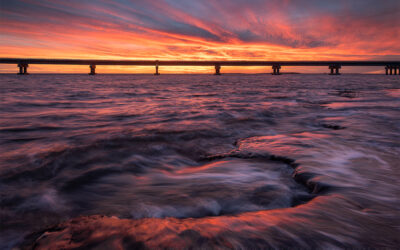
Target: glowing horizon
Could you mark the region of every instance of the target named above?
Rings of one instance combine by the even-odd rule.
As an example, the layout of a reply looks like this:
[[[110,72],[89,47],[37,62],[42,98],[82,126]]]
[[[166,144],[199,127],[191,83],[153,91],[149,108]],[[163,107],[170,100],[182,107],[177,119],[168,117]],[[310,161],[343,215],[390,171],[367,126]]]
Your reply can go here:
[[[219,1],[210,0],[199,2],[179,0],[151,1],[101,0],[94,3],[86,0],[82,1],[17,0],[0,3],[0,57],[104,59],[189,60],[400,60],[400,4],[395,0],[383,1],[335,1],[335,2],[295,0],[246,1],[242,0],[229,1],[225,0]],[[79,66],[31,65],[30,72],[40,72],[87,73],[87,67]],[[151,67],[100,66],[96,69],[100,73],[150,73],[155,70]],[[159,71],[167,73],[206,73],[213,72],[213,68],[203,67],[161,67]],[[235,72],[252,73],[270,72],[270,67],[224,67],[222,72]],[[12,73],[16,71],[15,65],[0,65],[0,73]],[[285,71],[320,72],[318,68],[311,69],[286,67]],[[379,72],[384,69],[368,68],[362,72]]]

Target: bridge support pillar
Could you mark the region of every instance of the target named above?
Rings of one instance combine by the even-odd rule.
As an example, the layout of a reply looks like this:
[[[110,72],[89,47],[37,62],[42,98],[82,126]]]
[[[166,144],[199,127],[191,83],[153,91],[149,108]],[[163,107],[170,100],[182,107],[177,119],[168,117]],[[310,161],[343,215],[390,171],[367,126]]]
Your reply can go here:
[[[281,67],[280,65],[274,65],[272,66],[273,72],[272,74],[275,75],[280,75],[280,71]]]
[[[342,67],[339,65],[330,65],[329,67],[330,71],[330,75],[340,75],[339,69]]]
[[[215,75],[221,75],[220,71],[221,67],[219,64],[216,64],[215,67]]]
[[[155,69],[156,71],[154,75],[160,75],[159,70],[159,68],[158,61],[156,61]]]
[[[19,64],[18,65],[19,69],[19,73],[17,74],[22,75],[23,73],[23,65]]]
[[[393,73],[393,67],[391,66],[389,66],[389,71],[391,76]]]
[[[387,65],[385,68],[385,74],[388,75],[388,71],[389,67]]]
[[[397,75],[397,67],[395,66],[393,67],[394,71],[394,75]],[[399,71],[399,73],[400,73],[400,72]]]
[[[27,69],[29,66],[30,65],[23,63],[19,63],[21,64],[18,64],[19,69],[19,73],[17,74],[21,75],[25,75],[29,74],[27,70]]]
[[[92,64],[90,66],[90,71],[89,75],[95,75],[96,74],[95,69],[96,69],[96,65]]]

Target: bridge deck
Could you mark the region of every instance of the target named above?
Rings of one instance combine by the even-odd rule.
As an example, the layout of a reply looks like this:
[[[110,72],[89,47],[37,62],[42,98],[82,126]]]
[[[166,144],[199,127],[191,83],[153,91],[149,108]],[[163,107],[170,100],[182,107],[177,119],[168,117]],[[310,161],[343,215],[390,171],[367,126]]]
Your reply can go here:
[[[0,58],[0,64],[47,64],[70,65],[124,65],[147,66],[153,66],[157,65],[162,66],[213,66],[217,65],[224,66],[271,66],[275,65],[286,66],[329,66],[333,65],[348,66],[400,66],[400,61],[243,61],[193,61],[183,61],[174,60],[170,61],[158,60],[160,61],[152,60],[100,60],[78,59],[45,59],[11,58]]]
[[[329,66],[331,76],[332,75],[339,75],[339,69],[343,66],[385,66],[386,74],[396,75],[399,68],[399,75],[400,73],[400,61],[243,61],[183,61],[174,60],[168,61],[160,60],[100,60],[78,59],[40,59],[18,58],[0,58],[0,64],[17,64],[19,68],[19,74],[25,75],[28,74],[28,69],[29,64],[42,64],[65,65],[90,65],[90,75],[96,75],[96,65],[116,65],[149,66],[155,66],[156,71],[154,75],[159,75],[159,66],[215,66],[215,75],[220,75],[221,66],[272,66],[274,75],[280,75],[280,70],[282,66]]]

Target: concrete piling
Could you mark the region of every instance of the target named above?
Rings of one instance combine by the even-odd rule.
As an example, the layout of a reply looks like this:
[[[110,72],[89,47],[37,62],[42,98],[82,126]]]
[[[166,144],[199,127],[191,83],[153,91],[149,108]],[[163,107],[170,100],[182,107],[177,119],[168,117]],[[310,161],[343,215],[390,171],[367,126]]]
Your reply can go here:
[[[156,62],[155,69],[156,71],[154,75],[160,75],[159,70],[159,65],[157,60]]]
[[[18,65],[19,69],[19,73],[17,74],[22,75],[27,75],[29,74],[27,70],[27,69],[29,66],[28,64],[24,63],[19,63]]]
[[[340,75],[340,71],[339,70],[341,67],[341,65],[330,65],[329,67],[330,71],[330,75]]]
[[[220,71],[221,67],[219,64],[216,64],[215,67],[215,75],[221,75]]]
[[[95,75],[96,74],[95,69],[96,69],[96,65],[92,64],[90,66],[90,71],[89,75]]]
[[[280,65],[274,65],[272,66],[273,72],[272,74],[275,75],[280,75],[280,71],[281,67]]]

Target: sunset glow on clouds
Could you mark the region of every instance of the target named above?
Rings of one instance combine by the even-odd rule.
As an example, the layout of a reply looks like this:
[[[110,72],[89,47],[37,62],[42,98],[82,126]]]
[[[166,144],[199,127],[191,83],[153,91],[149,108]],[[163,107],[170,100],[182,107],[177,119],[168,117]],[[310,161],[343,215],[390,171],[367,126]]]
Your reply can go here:
[[[313,0],[204,0],[200,1],[180,0],[149,1],[143,0],[100,0],[96,1],[82,0],[59,1],[43,0],[0,0],[0,57],[130,59],[187,60],[239,60],[243,59],[254,60],[400,60],[400,2],[396,0],[323,1]],[[65,66],[31,66],[39,71],[62,69],[63,72],[87,71],[86,67]],[[0,72],[7,72],[15,70],[15,65],[2,65]],[[124,72],[133,68],[115,67],[111,71]],[[179,71],[196,70],[192,69],[179,68]],[[153,69],[138,70],[145,73]],[[200,71],[208,71],[199,67]]]

